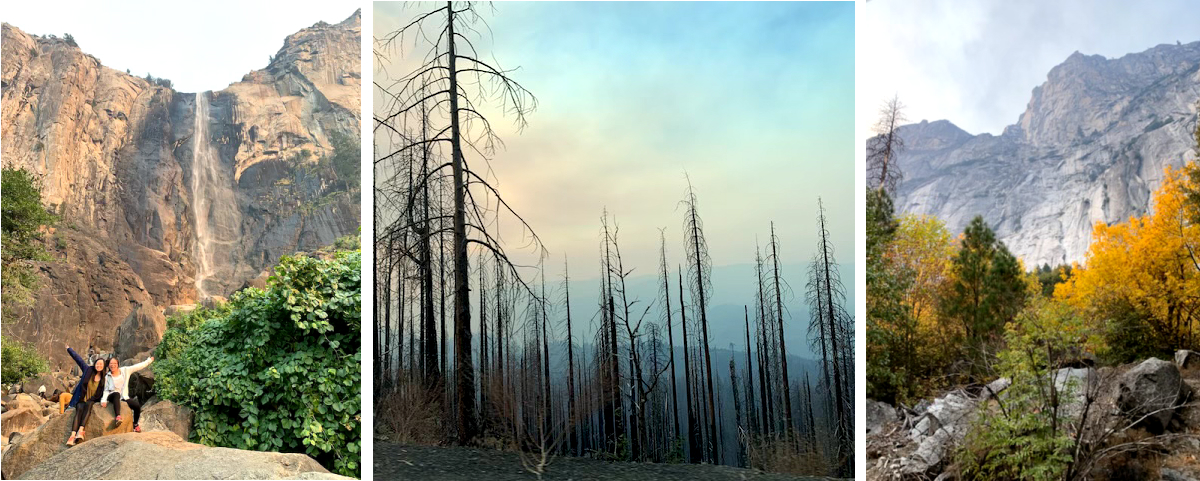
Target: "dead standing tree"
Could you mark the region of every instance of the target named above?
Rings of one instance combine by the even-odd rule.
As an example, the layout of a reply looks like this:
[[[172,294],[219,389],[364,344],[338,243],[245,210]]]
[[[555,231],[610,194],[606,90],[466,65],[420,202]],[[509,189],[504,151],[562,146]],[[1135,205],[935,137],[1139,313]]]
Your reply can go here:
[[[836,453],[840,476],[852,476],[853,456],[853,415],[852,370],[846,368],[853,365],[853,318],[844,307],[846,300],[845,287],[840,278],[829,237],[823,206],[819,199],[818,208],[818,246],[810,266],[806,297],[812,313],[809,330],[814,349],[821,354],[824,380],[829,395],[833,398],[834,426],[837,449]]]
[[[391,54],[404,52],[406,42],[429,44],[429,49],[420,65],[389,83],[375,82],[375,87],[385,98],[385,109],[375,117],[374,132],[390,137],[392,150],[375,160],[378,164],[416,149],[430,148],[442,152],[449,150],[448,161],[428,170],[409,187],[417,192],[433,177],[449,168],[453,203],[450,226],[420,234],[426,236],[451,234],[451,251],[454,348],[454,400],[457,441],[461,444],[473,443],[479,433],[474,367],[471,354],[471,315],[469,293],[469,246],[474,245],[487,252],[506,267],[531,297],[538,297],[521,278],[503,248],[503,243],[488,230],[497,228],[501,214],[513,216],[525,232],[530,245],[542,250],[540,241],[531,227],[503,199],[486,170],[472,170],[463,151],[469,149],[486,161],[502,143],[480,109],[488,101],[499,100],[505,113],[513,116],[518,129],[525,125],[525,116],[536,107],[536,98],[510,76],[511,70],[504,70],[483,60],[465,32],[479,36],[473,25],[484,23],[472,5],[447,2],[444,6],[421,14],[404,26],[376,40],[376,56],[386,64]],[[417,138],[404,134],[410,125],[424,120],[436,125]],[[476,194],[486,197],[484,203],[476,199]]]
[[[893,196],[897,186],[902,178],[902,173],[895,161],[896,157],[904,150],[905,145],[898,132],[898,128],[906,119],[903,112],[904,106],[896,95],[884,102],[880,109],[880,117],[873,128],[875,136],[868,140],[867,149],[868,188],[873,189],[881,189]]]
[[[698,314],[704,362],[704,375],[706,379],[706,395],[709,442],[706,446],[708,451],[708,460],[714,463],[719,463],[717,445],[719,438],[716,427],[716,414],[713,389],[713,378],[709,345],[707,305],[711,297],[711,260],[708,255],[707,246],[703,232],[703,225],[697,210],[697,198],[689,179],[685,200],[681,202],[685,206],[684,236],[686,240],[689,285],[694,308]]]

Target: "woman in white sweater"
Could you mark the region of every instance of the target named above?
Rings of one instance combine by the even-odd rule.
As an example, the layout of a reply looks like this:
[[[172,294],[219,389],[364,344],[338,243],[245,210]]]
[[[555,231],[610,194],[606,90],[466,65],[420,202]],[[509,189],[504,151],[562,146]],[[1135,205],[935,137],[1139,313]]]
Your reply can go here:
[[[124,400],[133,412],[134,432],[142,432],[139,424],[141,407],[140,401],[135,398],[130,398],[128,394],[128,382],[129,376],[151,364],[153,357],[134,365],[120,368],[118,359],[114,357],[108,360],[108,371],[105,382],[105,388],[101,402],[102,408],[106,407],[108,403],[112,403],[117,422],[121,422],[120,409],[120,402]]]

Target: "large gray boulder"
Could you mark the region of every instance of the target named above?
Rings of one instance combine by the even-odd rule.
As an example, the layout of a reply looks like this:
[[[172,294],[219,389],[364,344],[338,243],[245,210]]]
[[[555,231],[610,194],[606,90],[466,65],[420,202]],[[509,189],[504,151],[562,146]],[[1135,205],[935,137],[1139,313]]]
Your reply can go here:
[[[191,409],[181,406],[169,401],[156,401],[143,410],[140,422],[143,432],[160,431],[172,432],[184,439],[188,439],[192,429],[194,414]]]
[[[1176,365],[1182,370],[1200,368],[1200,352],[1188,350],[1177,350],[1174,357]]]
[[[1073,419],[1081,416],[1089,396],[1094,398],[1098,393],[1100,386],[1100,378],[1094,368],[1063,368],[1054,372],[1054,382],[1055,390],[1060,394],[1060,412]]]
[[[942,465],[968,432],[978,406],[977,402],[964,392],[956,391],[936,399],[922,412],[916,425],[909,433],[909,439],[917,444],[917,448],[911,455],[901,460],[897,471],[902,477],[923,476]]]
[[[867,409],[866,434],[871,435],[878,434],[882,430],[884,426],[897,420],[897,414],[896,409],[886,403],[873,400],[867,400]]]
[[[1174,363],[1155,358],[1151,358],[1144,361],[1121,376],[1118,384],[1117,407],[1121,414],[1131,421],[1137,421],[1139,426],[1143,427],[1153,433],[1161,433],[1166,430],[1175,414],[1185,392],[1185,388],[1179,369]]]
[[[130,359],[153,350],[159,344],[166,329],[166,321],[161,311],[153,306],[137,304],[117,329],[114,344],[115,353],[119,359]]]
[[[206,446],[186,442],[173,432],[152,432],[148,433],[130,433],[102,437],[61,452],[22,474],[19,479],[345,479],[330,473],[309,456],[302,454],[251,451]]]

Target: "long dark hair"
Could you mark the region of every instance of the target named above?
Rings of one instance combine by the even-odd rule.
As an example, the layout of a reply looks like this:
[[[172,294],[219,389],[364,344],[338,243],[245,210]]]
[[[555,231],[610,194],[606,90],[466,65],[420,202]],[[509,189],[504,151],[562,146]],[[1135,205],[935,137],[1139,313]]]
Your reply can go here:
[[[107,370],[107,359],[103,358],[96,358],[90,367],[95,371],[93,376],[102,376]],[[95,365],[96,361],[102,362],[102,367],[99,371],[95,369]],[[86,376],[84,380],[87,380]]]
[[[111,368],[109,367],[112,362],[117,362],[118,370],[120,366],[120,362],[115,355],[108,358],[105,362],[105,373],[111,376]],[[119,369],[118,372],[119,374]]]

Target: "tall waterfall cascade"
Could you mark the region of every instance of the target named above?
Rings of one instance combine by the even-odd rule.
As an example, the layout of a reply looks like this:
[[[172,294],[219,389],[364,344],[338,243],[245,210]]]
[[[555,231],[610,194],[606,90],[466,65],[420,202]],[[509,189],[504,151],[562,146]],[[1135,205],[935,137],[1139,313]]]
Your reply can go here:
[[[218,151],[213,145],[209,127],[209,92],[196,93],[194,126],[192,142],[193,153],[191,178],[192,206],[195,223],[196,241],[194,255],[196,269],[195,284],[200,300],[222,294],[220,276],[224,270],[224,278],[229,279],[228,269],[231,263],[231,251],[241,239],[241,215],[233,188],[232,173],[225,169]]]

